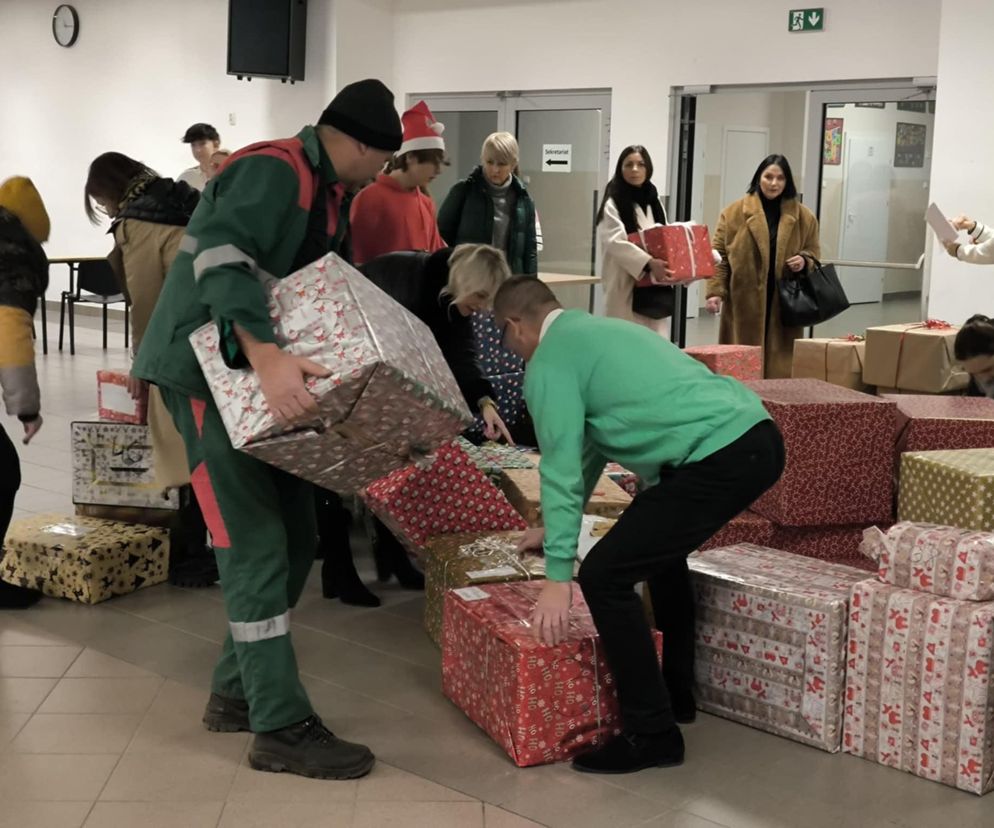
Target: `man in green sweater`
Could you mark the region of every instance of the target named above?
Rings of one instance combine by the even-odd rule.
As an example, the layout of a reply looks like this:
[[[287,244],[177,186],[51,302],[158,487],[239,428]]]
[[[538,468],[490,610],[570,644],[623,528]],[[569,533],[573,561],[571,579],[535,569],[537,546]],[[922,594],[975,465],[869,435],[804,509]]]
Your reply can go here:
[[[304,421],[318,409],[304,382],[308,375],[328,375],[322,366],[283,351],[277,343],[267,304],[268,285],[334,250],[346,255],[349,211],[353,190],[374,176],[401,143],[401,128],[391,92],[378,80],[365,80],[344,87],[321,115],[317,127],[306,126],[296,137],[259,143],[236,152],[206,187],[171,267],[132,370],[133,375],[156,384],[184,440],[193,484],[213,539],[230,628],[215,674],[203,723],[213,731],[252,730],[256,735],[248,758],[253,768],[323,778],[354,778],[369,772],[375,760],[368,747],[337,739],[314,713],[300,677],[290,637],[289,609],[297,603],[314,559],[317,539],[313,486],[233,448],[187,337],[200,326],[212,322],[219,328],[221,353],[229,367],[255,370],[268,406],[284,424]]]
[[[524,394],[541,450],[541,503],[545,529],[530,530],[520,543],[520,551],[545,550],[547,580],[533,617],[534,633],[549,645],[567,637],[574,562],[583,510],[607,461],[617,462],[639,475],[646,486],[612,529],[587,555],[577,577],[617,683],[624,735],[573,761],[577,770],[598,773],[627,773],[649,767],[681,764],[685,751],[678,723],[692,721],[695,715],[693,691],[694,616],[687,556],[777,481],[785,464],[782,438],[758,397],[734,379],[717,376],[652,331],[626,321],[593,317],[582,311],[564,311],[549,288],[534,278],[514,277],[498,290],[494,310],[504,345],[527,361]],[[635,584],[647,581],[666,650],[662,674]]]

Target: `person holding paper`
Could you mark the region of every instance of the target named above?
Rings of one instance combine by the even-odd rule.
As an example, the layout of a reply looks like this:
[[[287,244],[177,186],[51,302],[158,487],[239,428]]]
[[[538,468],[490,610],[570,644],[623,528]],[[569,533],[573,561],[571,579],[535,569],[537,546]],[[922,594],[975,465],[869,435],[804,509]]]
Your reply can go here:
[[[722,312],[719,336],[720,344],[760,345],[764,350],[764,378],[789,378],[791,374],[794,340],[803,335],[803,328],[787,328],[781,321],[778,284],[781,280],[805,271],[820,254],[818,220],[810,210],[799,202],[789,162],[783,155],[770,155],[759,164],[745,196],[722,210],[713,240],[714,247],[721,256],[715,276],[706,283],[706,308],[710,314]]]
[[[597,238],[601,253],[600,274],[604,288],[607,316],[636,322],[668,338],[673,307],[673,283],[665,260],[655,258],[629,239],[629,235],[656,225],[667,225],[667,217],[655,186],[651,182],[654,166],[645,146],[633,145],[624,149],[620,154],[613,177],[605,189],[605,195],[597,215]],[[636,288],[636,283],[649,274],[656,284],[652,287]]]
[[[576,770],[593,773],[623,773],[683,763],[684,745],[678,723],[693,721],[694,602],[686,558],[779,479],[784,465],[783,439],[757,395],[733,378],[719,376],[644,326],[563,309],[548,286],[538,280],[515,277],[500,286],[493,305],[505,346],[527,361],[524,395],[535,424],[541,456],[541,506],[545,529],[531,529],[519,543],[519,551],[544,551],[547,579],[531,620],[536,637],[552,646],[568,635],[573,571],[584,508],[608,460],[619,463],[640,476],[647,486],[583,560],[577,577],[619,692],[623,734],[573,761]],[[635,584],[647,581],[666,653],[661,671]]]
[[[955,241],[944,242],[947,252],[954,257],[962,261],[973,264],[994,264],[994,229],[987,226],[961,213],[949,223],[957,230],[962,230],[968,233],[970,241],[965,244]]]

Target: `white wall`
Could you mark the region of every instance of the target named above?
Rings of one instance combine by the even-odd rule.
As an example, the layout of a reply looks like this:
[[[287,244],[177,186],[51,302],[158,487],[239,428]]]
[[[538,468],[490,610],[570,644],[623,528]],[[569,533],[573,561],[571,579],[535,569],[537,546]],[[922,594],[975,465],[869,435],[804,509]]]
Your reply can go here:
[[[961,212],[994,224],[994,156],[991,151],[990,137],[994,130],[994,111],[977,92],[994,74],[994,54],[990,47],[990,34],[994,29],[994,5],[987,0],[943,0],[939,42],[938,85],[932,170],[932,198],[950,218]],[[973,266],[955,261],[933,238],[928,307],[928,316],[958,324],[974,313],[994,313],[994,271],[991,267]]]
[[[339,86],[363,77],[377,76],[392,84],[393,15],[385,0],[308,0],[306,81],[292,85],[269,79],[239,80],[226,74],[227,1],[211,0],[74,0],[81,20],[79,41],[67,50],[56,45],[51,34],[52,5],[32,0],[3,0],[0,9],[0,52],[7,67],[22,67],[0,73],[0,90],[5,128],[0,131],[0,179],[17,173],[31,176],[38,185],[52,218],[52,237],[46,247],[50,256],[104,254],[112,247],[104,227],[92,228],[83,212],[83,188],[89,163],[100,153],[115,149],[142,160],[164,175],[173,176],[194,163],[181,137],[188,125],[202,120],[218,127],[224,146],[234,149],[261,139],[294,135],[304,124],[314,123]],[[64,268],[52,268],[49,298],[55,301],[68,280]]]
[[[905,0],[837,0],[827,7],[827,30],[819,35],[787,33],[788,4],[778,0],[712,0],[705,2],[630,0],[626,3],[504,0],[397,0],[395,71],[401,93],[594,88],[612,88],[612,156],[632,142],[648,145],[661,168],[666,156],[670,117],[668,96],[673,86],[692,84],[751,84],[817,80],[909,77],[936,74],[939,0],[916,0],[912,15]],[[882,48],[881,32],[886,32],[894,48]]]

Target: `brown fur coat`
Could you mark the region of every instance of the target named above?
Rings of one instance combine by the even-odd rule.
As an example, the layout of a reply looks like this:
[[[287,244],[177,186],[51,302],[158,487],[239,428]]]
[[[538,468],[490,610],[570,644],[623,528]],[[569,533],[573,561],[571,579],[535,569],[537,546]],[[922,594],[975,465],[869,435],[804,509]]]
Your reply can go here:
[[[803,328],[784,328],[780,321],[779,295],[775,291],[769,320],[766,316],[767,281],[769,270],[770,236],[759,194],[750,194],[725,208],[721,214],[712,244],[722,257],[714,278],[707,282],[706,297],[719,297],[723,300],[719,341],[723,344],[759,345],[764,347],[764,375],[768,378],[790,377],[794,340],[803,335]],[[818,223],[813,213],[795,199],[783,200],[777,238],[775,273],[778,281],[787,275],[786,260],[798,254],[820,259]]]

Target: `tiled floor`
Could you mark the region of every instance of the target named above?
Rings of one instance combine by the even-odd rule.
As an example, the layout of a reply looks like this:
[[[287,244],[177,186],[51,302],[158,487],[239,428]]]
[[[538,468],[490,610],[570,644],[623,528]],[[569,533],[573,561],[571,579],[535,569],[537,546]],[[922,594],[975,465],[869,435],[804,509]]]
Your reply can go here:
[[[685,729],[687,761],[683,767],[612,778],[578,775],[563,765],[517,770],[502,752],[441,695],[437,652],[421,628],[422,597],[393,586],[375,587],[385,601],[382,609],[359,609],[324,600],[313,579],[294,615],[293,635],[302,671],[316,708],[339,735],[371,744],[380,761],[373,775],[359,782],[322,782],[251,772],[245,761],[248,736],[209,734],[199,724],[211,670],[225,626],[220,593],[158,586],[93,607],[47,599],[29,611],[0,613],[0,828],[105,828],[291,827],[520,828],[534,824],[575,828],[795,828],[953,825],[974,828],[991,825],[991,802],[847,756],[828,754],[706,715]],[[77,356],[53,352],[39,359],[46,423],[35,444],[21,448],[25,481],[17,512],[70,511],[68,422],[94,412],[94,370],[126,364],[120,335],[112,333],[112,349],[103,353],[95,330],[78,330]],[[886,308],[887,319],[917,318],[915,309]],[[698,341],[709,341],[706,328],[693,323]]]

